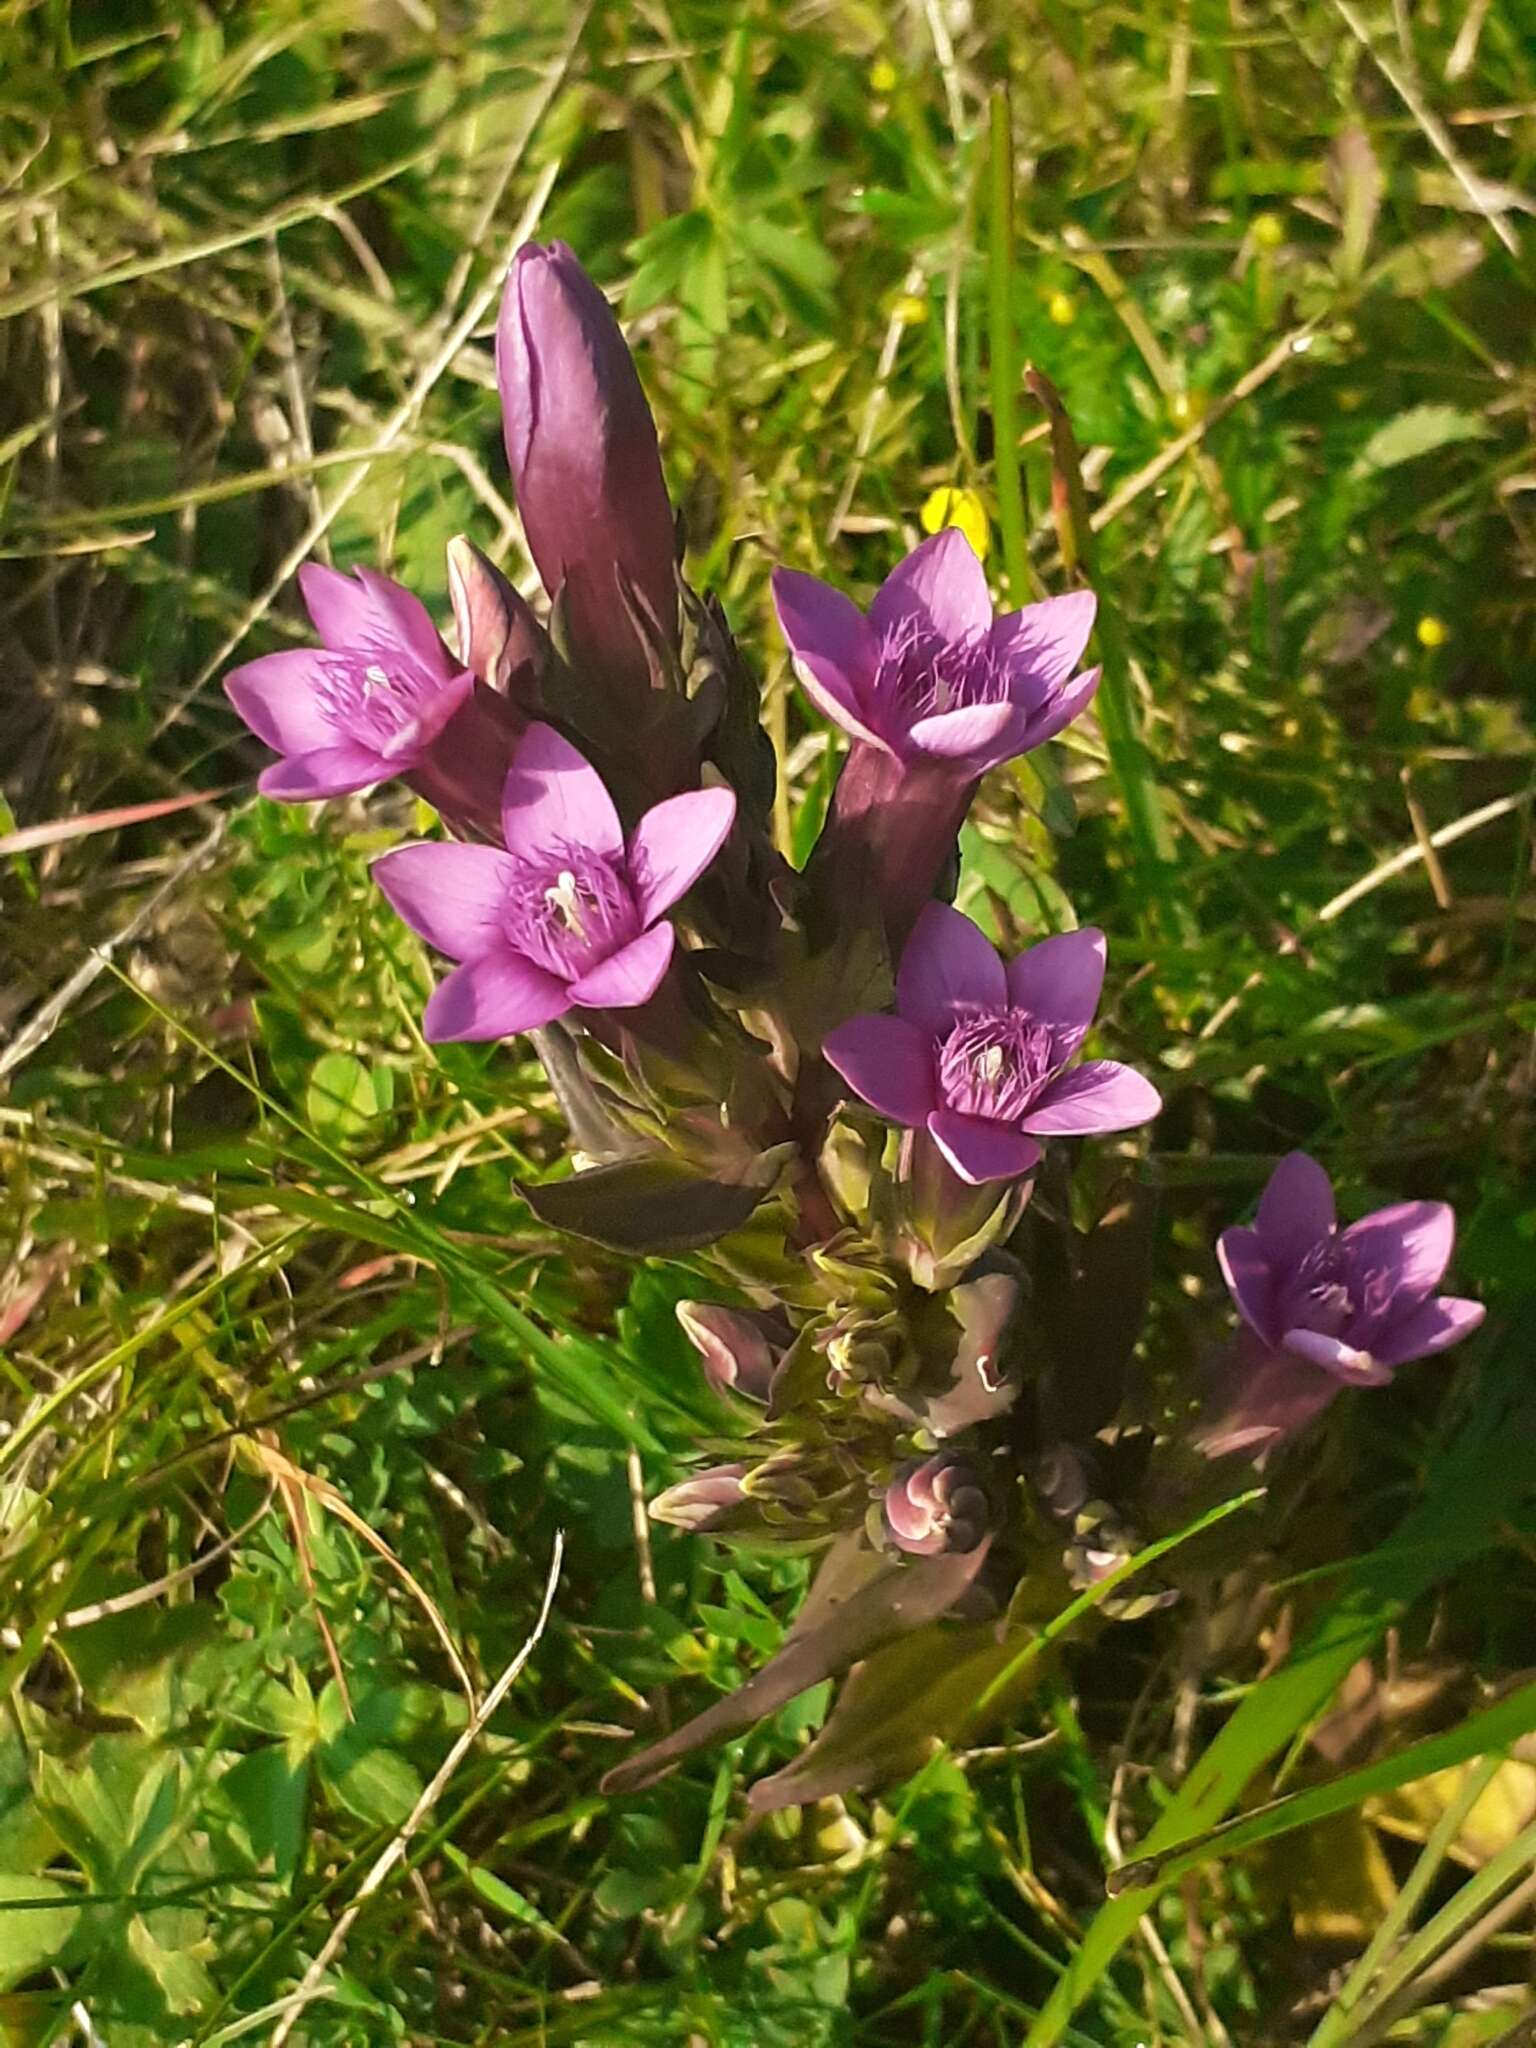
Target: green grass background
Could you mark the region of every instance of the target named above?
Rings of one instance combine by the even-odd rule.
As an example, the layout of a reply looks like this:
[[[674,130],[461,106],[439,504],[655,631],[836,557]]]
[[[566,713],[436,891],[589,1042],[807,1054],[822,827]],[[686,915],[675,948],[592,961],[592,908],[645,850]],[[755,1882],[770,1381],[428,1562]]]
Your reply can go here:
[[[1105,1904],[1105,1868],[1215,1824],[1240,1798],[1316,1782],[1468,1720],[1536,1660],[1532,872],[1536,15],[1526,0],[1246,0],[450,5],[448,0],[7,0],[0,17],[0,756],[5,786],[0,1424],[0,2040],[39,2041],[385,2043],[987,2044],[1531,2039],[1530,1815],[1473,1877],[1437,1846],[1386,1856],[1350,1782],[1293,1857],[1206,1853],[1193,1875]],[[462,529],[524,573],[501,453],[489,338],[498,271],[524,232],[566,237],[627,311],[700,583],[713,583],[766,677],[787,847],[808,845],[827,794],[827,738],[792,695],[765,598],[775,560],[867,592],[912,541],[935,488],[977,492],[1014,600],[1062,583],[1043,415],[1005,369],[1039,366],[1062,392],[1083,450],[1114,664],[1105,716],[1059,746],[1045,832],[1030,775],[992,777],[966,837],[961,901],[1007,939],[1090,917],[1111,934],[1112,1029],[1166,1091],[1147,1169],[1163,1201],[1148,1371],[1188,1372],[1222,1322],[1211,1242],[1292,1144],[1327,1159],[1353,1207],[1422,1193],[1458,1204],[1460,1286],[1491,1304],[1484,1338],[1335,1413],[1273,1555],[1234,1548],[1201,1610],[1110,1632],[985,1751],[936,1761],[907,1791],[744,1826],[738,1788],[817,1724],[821,1694],[639,1799],[604,1802],[595,1785],[654,1705],[680,1718],[765,1658],[795,1609],[803,1565],[741,1560],[634,1520],[713,1413],[671,1316],[687,1264],[625,1271],[549,1238],[512,1186],[559,1161],[555,1109],[522,1050],[421,1046],[427,958],[368,888],[367,858],[414,826],[408,798],[286,811],[250,795],[257,758],[216,688],[231,661],[303,639],[290,573],[304,553],[388,567],[444,612],[444,542]],[[367,1880],[486,1690],[534,1626],[558,1529],[567,1546],[549,1626],[502,1707],[376,1889]],[[1376,1722],[1330,1774],[1299,1741],[1357,1655],[1376,1650]],[[1491,1782],[1536,1727],[1529,1701],[1456,1739]],[[999,84],[1011,87],[1014,228],[1002,234],[993,189]],[[344,1911],[361,1903],[312,2003],[290,2001]],[[1302,1938],[1288,1916],[1301,1895],[1338,1904],[1333,1940]],[[158,817],[28,836],[27,827],[184,799]],[[1013,401],[1024,504],[1002,543],[1013,463],[994,456]]]

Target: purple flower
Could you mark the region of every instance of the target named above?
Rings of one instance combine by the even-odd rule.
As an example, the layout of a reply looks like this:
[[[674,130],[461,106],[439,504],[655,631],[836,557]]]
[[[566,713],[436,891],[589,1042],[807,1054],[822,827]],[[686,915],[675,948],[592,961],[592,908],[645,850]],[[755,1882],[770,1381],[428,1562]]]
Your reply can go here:
[[[892,1544],[911,1555],[964,1554],[975,1549],[987,1532],[989,1517],[987,1497],[974,1467],[965,1459],[943,1452],[902,1466],[885,1491],[881,1510],[884,1529]]]
[[[808,575],[779,567],[771,580],[778,617],[803,684],[818,709],[852,737],[906,762],[933,761],[970,780],[1052,738],[1087,704],[1097,686],[1099,670],[1073,676],[1093,624],[1096,600],[1090,591],[1073,592],[994,619],[985,573],[970,543],[958,529],[948,528],[923,542],[885,580],[865,617],[846,595]]]
[[[735,1512],[749,1503],[742,1481],[749,1468],[743,1461],[708,1468],[667,1489],[650,1503],[650,1518],[695,1533],[709,1533],[726,1526]]]
[[[1026,1175],[1041,1159],[1040,1137],[1117,1132],[1149,1120],[1160,1108],[1159,1094],[1142,1076],[1117,1062],[1098,1060],[1070,1066],[1093,1020],[1105,970],[1103,933],[1091,928],[1046,939],[1005,964],[982,933],[962,913],[935,901],[922,910],[903,955],[896,983],[897,1016],[859,1015],[837,1027],[822,1044],[826,1058],[861,1099],[897,1124],[926,1130],[954,1172],[971,1185]]]
[[[705,1374],[718,1393],[739,1395],[761,1405],[768,1401],[781,1353],[770,1342],[760,1318],[715,1303],[679,1301],[675,1312],[683,1331],[703,1361]]]
[[[675,933],[664,915],[709,865],[732,827],[736,799],[724,788],[697,790],[668,799],[646,812],[626,842],[618,815],[600,777],[579,752],[550,726],[531,724],[507,774],[502,803],[503,848],[435,843],[404,846],[378,859],[372,871],[399,916],[438,950],[461,963],[439,984],[426,1008],[423,1031],[431,1042],[496,1039],[537,1028],[578,1007],[614,1010],[643,1004],[655,993],[671,959]]]
[[[450,539],[447,551],[450,595],[462,661],[479,679],[526,710],[534,704],[547,644],[544,634],[524,600],[500,570],[464,535]]]
[[[475,684],[471,671],[454,663],[420,600],[389,579],[363,567],[350,576],[311,562],[299,571],[300,590],[324,647],[277,652],[236,668],[225,680],[225,691],[248,726],[284,757],[263,771],[258,785],[263,794],[286,801],[304,801],[350,793],[417,769],[448,722],[466,705]]]
[[[1217,1258],[1246,1330],[1223,1365],[1215,1420],[1200,1442],[1212,1456],[1230,1450],[1268,1451],[1325,1408],[1343,1387],[1387,1385],[1401,1364],[1439,1352],[1472,1333],[1484,1318],[1481,1303],[1434,1293],[1453,1251],[1454,1215],[1448,1204],[1422,1201],[1395,1204],[1340,1230],[1329,1177],[1313,1158],[1297,1150],[1280,1161],[1262,1194],[1253,1227],[1233,1226],[1220,1235]]]
[[[531,555],[548,592],[561,597],[572,650],[578,659],[641,688],[649,688],[649,666],[622,594],[626,585],[654,617],[665,639],[677,641],[677,601],[673,523],[653,421],[632,358],[606,298],[565,244],[524,245],[511,264],[499,318],[496,349],[505,439],[517,503]]]

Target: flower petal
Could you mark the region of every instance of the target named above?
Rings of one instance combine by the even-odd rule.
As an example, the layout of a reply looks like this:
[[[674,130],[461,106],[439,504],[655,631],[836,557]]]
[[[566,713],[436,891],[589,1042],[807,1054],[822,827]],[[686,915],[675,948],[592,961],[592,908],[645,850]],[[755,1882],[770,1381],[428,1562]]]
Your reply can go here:
[[[1354,1348],[1342,1340],[1313,1330],[1298,1328],[1283,1333],[1282,1350],[1321,1369],[1344,1385],[1375,1386],[1388,1384],[1393,1377],[1392,1368],[1379,1360],[1371,1352]]]
[[[959,642],[991,630],[993,610],[984,569],[972,545],[958,528],[945,528],[920,544],[887,577],[870,607],[869,624],[881,638],[908,618],[915,618],[947,642]]]
[[[1103,672],[1096,666],[1051,695],[1031,711],[1023,740],[1017,751],[1030,751],[1056,736],[1084,710],[1096,692]]]
[[[995,747],[1001,735],[1017,724],[1013,705],[1001,701],[964,706],[917,720],[905,735],[909,745],[924,753],[955,764],[978,775],[995,762]]]
[[[640,819],[628,845],[629,872],[642,925],[649,925],[683,895],[711,863],[728,836],[735,817],[736,799],[730,788],[718,787],[686,792],[655,805]]]
[[[956,1004],[973,1004],[999,1010],[1007,1004],[1007,984],[1002,961],[988,939],[970,919],[949,905],[932,901],[920,912],[902,956],[896,980],[897,1008],[901,1016],[924,1032],[934,1036],[949,1025]]]
[[[1042,1155],[1040,1146],[1018,1129],[948,1110],[937,1110],[928,1117],[926,1127],[939,1151],[958,1176],[971,1185],[1021,1177],[1036,1168]]]
[[[1485,1309],[1481,1303],[1463,1298],[1440,1296],[1430,1298],[1403,1318],[1392,1322],[1372,1346],[1374,1356],[1389,1368],[1440,1352],[1473,1333],[1484,1321]]]
[[[1342,1391],[1336,1379],[1279,1350],[1270,1350],[1251,1331],[1241,1329],[1218,1362],[1202,1421],[1193,1440],[1195,1449],[1208,1458],[1244,1453],[1260,1466],[1277,1447],[1317,1418]]]
[[[259,792],[278,801],[307,802],[353,793],[388,779],[394,771],[374,753],[347,742],[310,753],[291,755],[268,766],[257,779]]]
[[[326,648],[334,650],[357,648],[377,626],[375,607],[360,579],[319,562],[306,562],[297,572],[302,598],[315,628]]]
[[[1121,1131],[1148,1122],[1160,1112],[1161,1098],[1156,1088],[1137,1071],[1113,1061],[1088,1061],[1051,1083],[1042,1098],[1020,1121],[1022,1128],[1037,1135],[1083,1135]]]
[[[371,875],[401,919],[439,951],[456,960],[476,959],[501,950],[502,919],[507,889],[515,874],[514,863],[499,849],[478,845],[433,842],[403,846],[383,855],[372,864]]]
[[[1336,1214],[1331,1184],[1323,1167],[1299,1149],[1279,1160],[1260,1198],[1254,1226],[1273,1265],[1278,1269],[1290,1267],[1335,1228]]]
[[[569,986],[572,1001],[586,1008],[617,1009],[635,1007],[651,999],[664,976],[672,957],[676,937],[671,924],[662,921],[590,969]]]
[[[360,567],[356,572],[372,608],[376,632],[408,650],[428,671],[445,679],[458,669],[423,602],[400,584],[368,568]]]
[[[503,951],[457,966],[437,985],[423,1016],[423,1033],[429,1042],[488,1041],[533,1030],[564,1015],[571,1007],[570,991],[557,978],[518,955]]]
[[[875,638],[863,614],[844,593],[805,573],[776,567],[770,581],[779,624],[793,656],[799,678],[819,711],[849,734],[883,747],[884,743],[868,724],[862,708],[863,692],[874,673],[877,652]]]
[[[515,753],[503,792],[503,836],[508,852],[522,859],[538,859],[570,847],[613,856],[623,851],[623,834],[617,811],[598,773],[569,741],[545,723],[530,724]]]
[[[336,747],[340,735],[323,709],[320,693],[324,655],[308,648],[279,651],[236,668],[225,677],[223,688],[242,719],[264,743],[283,753],[315,752]]]
[[[1093,926],[1045,938],[1006,964],[1009,1002],[1056,1028],[1061,1058],[1077,1049],[1093,1020],[1102,990],[1107,952],[1104,934]]]
[[[1217,1256],[1224,1280],[1240,1315],[1266,1344],[1277,1345],[1281,1332],[1275,1327],[1274,1312],[1275,1283],[1274,1275],[1257,1232],[1245,1226],[1233,1226],[1222,1232],[1217,1241]]]
[[[1449,1262],[1455,1235],[1454,1211],[1443,1202],[1416,1201],[1396,1204],[1369,1215],[1342,1231],[1340,1242],[1357,1283],[1369,1279],[1369,1290],[1356,1286],[1357,1295],[1367,1291],[1385,1313],[1375,1321],[1377,1329],[1391,1312],[1390,1303],[1402,1312],[1424,1300],[1438,1284]]]
[[[1021,683],[1027,676],[1037,687],[1031,696],[1036,702],[1042,690],[1054,693],[1073,673],[1087,643],[1095,617],[1097,601],[1092,591],[1080,590],[1039,602],[999,617],[991,629],[992,651],[1011,676],[1017,675]]]
[[[824,1037],[822,1054],[858,1097],[892,1121],[910,1127],[920,1126],[936,1104],[933,1048],[927,1036],[904,1018],[863,1013],[844,1022]]]

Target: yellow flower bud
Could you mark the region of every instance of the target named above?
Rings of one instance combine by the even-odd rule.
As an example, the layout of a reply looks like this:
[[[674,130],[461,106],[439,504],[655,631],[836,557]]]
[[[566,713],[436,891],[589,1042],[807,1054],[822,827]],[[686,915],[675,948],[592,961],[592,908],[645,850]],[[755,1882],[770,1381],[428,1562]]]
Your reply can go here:
[[[930,308],[927,300],[914,294],[904,293],[897,298],[892,309],[894,317],[904,326],[914,326],[926,322],[930,316]]]
[[[1072,295],[1064,291],[1057,290],[1051,294],[1047,303],[1047,316],[1052,323],[1064,327],[1072,324],[1076,317],[1076,303]]]
[[[1436,649],[1445,644],[1449,637],[1449,630],[1445,622],[1435,615],[1426,614],[1417,621],[1416,636],[1420,644],[1427,649]]]
[[[957,527],[965,536],[980,559],[985,560],[989,549],[990,532],[987,514],[979,496],[970,490],[945,486],[935,489],[924,502],[920,514],[920,522],[926,534],[934,534],[946,527]]]
[[[1277,213],[1263,212],[1254,217],[1251,227],[1252,240],[1259,248],[1271,250],[1278,248],[1285,239],[1285,225]]]
[[[899,75],[896,67],[888,58],[882,57],[875,60],[869,68],[868,83],[874,93],[882,96],[891,93],[899,82]]]

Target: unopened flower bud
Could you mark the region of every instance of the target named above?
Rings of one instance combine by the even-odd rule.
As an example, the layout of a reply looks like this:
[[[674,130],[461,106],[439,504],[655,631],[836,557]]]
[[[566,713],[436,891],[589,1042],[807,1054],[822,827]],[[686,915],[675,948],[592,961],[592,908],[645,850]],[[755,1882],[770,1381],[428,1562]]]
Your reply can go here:
[[[497,330],[497,362],[508,459],[528,546],[548,592],[561,595],[572,654],[611,681],[648,692],[651,678],[646,652],[622,595],[626,586],[653,619],[667,643],[676,646],[678,628],[673,525],[653,420],[627,345],[604,295],[565,244],[524,245],[510,268]]]
[[[650,1505],[650,1519],[696,1533],[707,1533],[722,1527],[734,1511],[744,1505],[746,1498],[741,1482],[748,1468],[743,1462],[720,1465],[700,1472],[664,1491]]]
[[[495,565],[462,534],[449,541],[447,552],[450,595],[457,633],[459,660],[481,680],[527,710],[531,709],[546,650],[544,634],[523,598]]]
[[[885,1491],[882,1516],[887,1535],[897,1548],[914,1555],[934,1555],[947,1552],[966,1553],[976,1548],[986,1533],[989,1520],[988,1499],[973,1465],[945,1452],[903,1466]]]
[[[762,1329],[749,1315],[717,1304],[685,1301],[677,1303],[676,1312],[681,1328],[700,1355],[706,1376],[719,1393],[734,1393],[757,1403],[767,1403],[778,1358]]]

